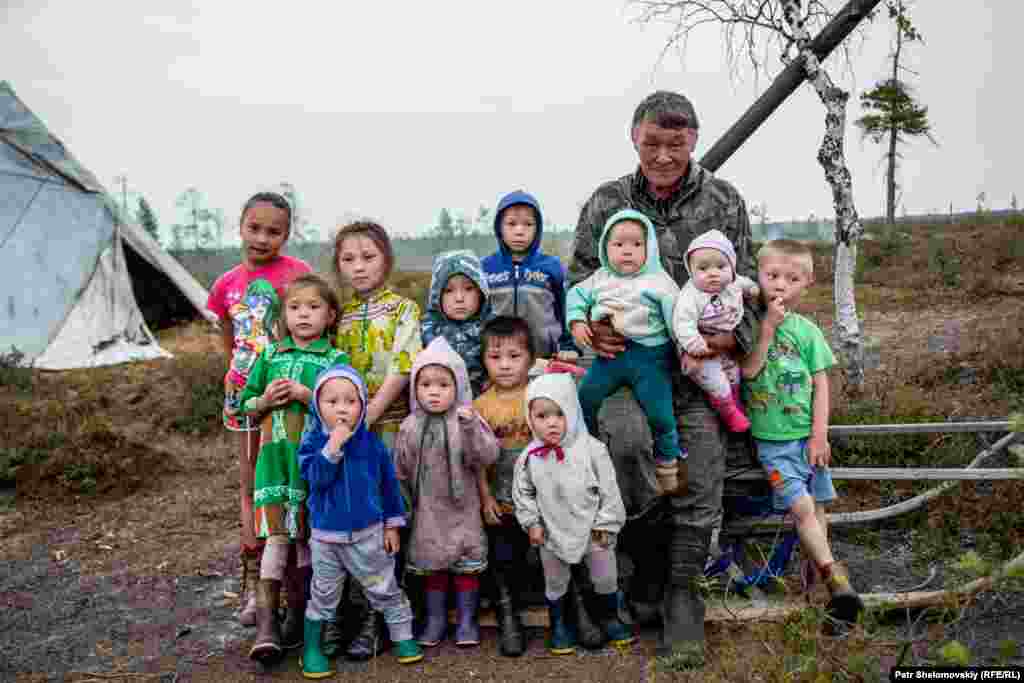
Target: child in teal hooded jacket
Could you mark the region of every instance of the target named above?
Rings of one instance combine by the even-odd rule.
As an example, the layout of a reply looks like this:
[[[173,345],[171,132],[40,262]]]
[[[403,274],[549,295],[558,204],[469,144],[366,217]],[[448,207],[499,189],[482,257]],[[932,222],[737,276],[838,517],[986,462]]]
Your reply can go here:
[[[608,319],[615,330],[627,338],[626,350],[611,359],[596,357],[579,385],[579,397],[587,428],[593,434],[598,434],[597,416],[603,400],[624,386],[628,386],[645,412],[653,436],[657,478],[662,493],[675,493],[686,478],[679,470],[685,467],[686,451],[681,447],[673,409],[671,370],[676,358],[672,329],[673,309],[680,288],[661,266],[656,233],[650,219],[634,209],[624,209],[609,217],[601,236],[598,251],[602,266],[589,277],[571,288],[567,296],[566,323],[580,348],[591,346],[590,321]]]

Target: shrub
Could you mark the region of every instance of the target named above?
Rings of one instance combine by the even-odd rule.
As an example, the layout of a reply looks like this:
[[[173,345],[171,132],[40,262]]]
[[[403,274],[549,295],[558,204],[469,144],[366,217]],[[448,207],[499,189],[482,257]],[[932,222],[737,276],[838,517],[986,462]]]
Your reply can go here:
[[[179,353],[175,361],[176,375],[182,380],[185,392],[185,413],[171,422],[171,427],[181,432],[202,435],[208,434],[219,426],[222,414],[224,397],[223,378],[226,370],[224,357],[219,354],[201,353]]]
[[[0,353],[0,386],[9,386],[20,392],[30,392],[33,386],[33,376],[31,367],[26,363],[25,354],[12,346],[10,351],[6,353]]]

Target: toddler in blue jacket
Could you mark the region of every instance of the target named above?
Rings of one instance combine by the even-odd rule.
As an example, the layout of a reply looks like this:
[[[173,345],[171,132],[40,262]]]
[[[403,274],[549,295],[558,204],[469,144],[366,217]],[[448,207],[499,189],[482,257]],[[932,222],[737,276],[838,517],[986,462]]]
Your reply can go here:
[[[333,617],[347,573],[362,586],[373,609],[384,614],[400,664],[422,660],[422,652],[413,637],[411,604],[395,579],[395,556],[400,547],[398,528],[405,525],[405,508],[391,456],[381,440],[365,426],[367,390],[359,374],[348,365],[337,364],[321,372],[316,381],[309,416],[298,453],[301,474],[309,484],[308,501],[313,571],[310,597],[305,614],[304,652],[300,663],[305,678],[319,678],[334,675],[320,645],[322,623]]]

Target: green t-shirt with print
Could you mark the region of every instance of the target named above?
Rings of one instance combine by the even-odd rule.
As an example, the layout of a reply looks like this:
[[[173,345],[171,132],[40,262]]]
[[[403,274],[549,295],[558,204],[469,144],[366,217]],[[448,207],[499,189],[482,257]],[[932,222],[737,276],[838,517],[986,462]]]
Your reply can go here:
[[[778,327],[768,350],[765,365],[757,377],[744,383],[744,402],[751,425],[751,432],[754,438],[773,441],[788,441],[810,437],[812,422],[813,392],[812,375],[835,365],[836,360],[821,331],[814,322],[796,313],[789,313]]]

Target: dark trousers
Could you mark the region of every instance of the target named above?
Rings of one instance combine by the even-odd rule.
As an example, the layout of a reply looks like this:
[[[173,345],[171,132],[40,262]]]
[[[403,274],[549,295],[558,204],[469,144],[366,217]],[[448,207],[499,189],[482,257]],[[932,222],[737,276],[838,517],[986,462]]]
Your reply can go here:
[[[599,436],[597,416],[603,401],[624,386],[629,386],[645,414],[652,433],[655,459],[659,462],[672,462],[681,456],[680,440],[673,411],[673,393],[671,379],[672,365],[675,361],[675,346],[670,342],[652,348],[627,340],[626,349],[611,359],[596,357],[588,369],[578,388],[581,407],[588,430],[592,435]]]

